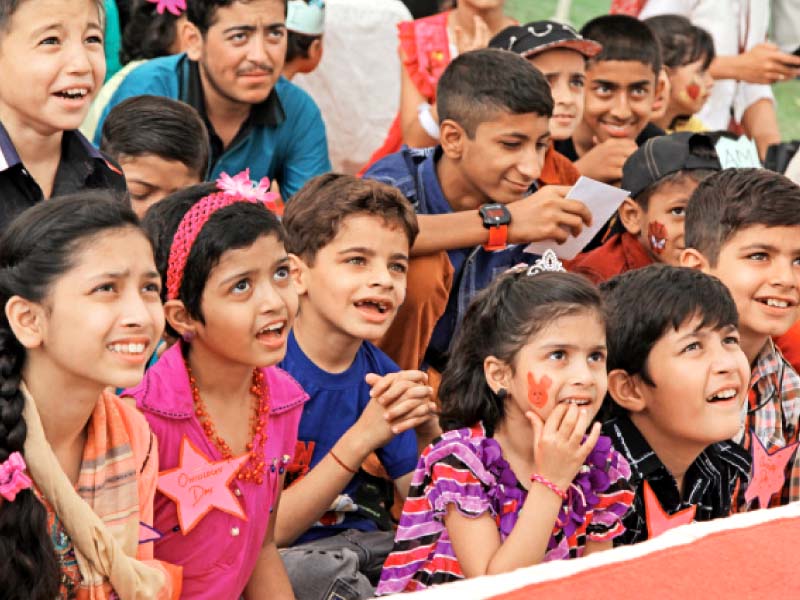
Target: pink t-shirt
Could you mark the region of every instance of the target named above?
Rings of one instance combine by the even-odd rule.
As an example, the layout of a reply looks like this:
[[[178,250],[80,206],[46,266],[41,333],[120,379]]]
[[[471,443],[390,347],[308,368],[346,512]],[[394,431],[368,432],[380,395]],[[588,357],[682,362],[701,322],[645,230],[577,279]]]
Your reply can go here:
[[[252,573],[265,537],[280,479],[287,461],[285,457],[293,455],[302,408],[308,397],[299,384],[284,371],[276,367],[262,368],[269,397],[270,412],[264,454],[267,470],[262,485],[236,480],[231,486],[247,516],[246,521],[216,509],[211,510],[186,536],[179,529],[176,508],[172,500],[159,493],[155,497],[154,528],[164,536],[155,543],[155,555],[158,559],[182,566],[184,578],[182,597],[194,599],[234,600],[240,597]],[[180,448],[184,435],[212,461],[223,460],[220,452],[207,439],[195,415],[188,376],[178,343],[166,352],[147,373],[140,385],[123,393],[136,399],[137,408],[144,414],[158,440],[160,470],[164,471],[178,466]]]

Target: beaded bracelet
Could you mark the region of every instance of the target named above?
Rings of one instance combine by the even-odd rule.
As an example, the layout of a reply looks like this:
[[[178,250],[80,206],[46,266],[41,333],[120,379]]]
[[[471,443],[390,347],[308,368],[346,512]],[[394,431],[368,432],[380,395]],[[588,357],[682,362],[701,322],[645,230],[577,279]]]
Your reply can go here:
[[[533,473],[530,478],[532,482],[540,483],[552,491],[556,494],[563,500],[567,500],[567,493],[559,488],[553,483],[544,477],[538,474]]]
[[[355,475],[358,472],[349,467],[334,453],[332,449],[329,451],[329,455],[344,469],[348,472]]]

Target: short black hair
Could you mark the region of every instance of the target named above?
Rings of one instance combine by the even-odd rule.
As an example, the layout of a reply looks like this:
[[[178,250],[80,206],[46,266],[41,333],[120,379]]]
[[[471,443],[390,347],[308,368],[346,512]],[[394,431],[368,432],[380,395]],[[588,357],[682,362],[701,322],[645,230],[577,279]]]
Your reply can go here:
[[[186,13],[188,21],[196,26],[204,35],[214,23],[216,18],[216,13],[219,8],[230,6],[236,2],[240,2],[246,4],[252,0],[188,0]],[[288,0],[282,0],[285,14],[288,4]]]
[[[176,100],[148,95],[143,95],[126,99],[111,110],[103,123],[100,149],[117,162],[124,156],[134,157],[149,154],[165,159],[182,163],[198,175],[201,180],[205,177],[210,152],[207,130],[200,115],[192,106]]]
[[[248,248],[262,236],[273,235],[283,243],[285,239],[284,230],[278,218],[262,203],[236,202],[214,212],[202,228],[191,248],[187,258],[178,297],[192,318],[204,322],[201,303],[204,289],[211,272],[227,250]],[[153,245],[156,265],[162,281],[162,302],[167,300],[167,276],[170,252],[175,234],[185,214],[198,202],[207,196],[219,192],[215,183],[204,183],[185,188],[172,194],[150,207],[142,221],[142,226]],[[166,331],[170,336],[179,337],[178,333],[167,322]]]
[[[648,372],[648,359],[653,347],[670,329],[677,330],[690,319],[699,316],[701,321],[700,327],[718,329],[730,326],[738,326],[737,308],[726,286],[717,278],[697,270],[660,264],[655,264],[643,268],[630,271],[602,283],[600,287],[606,303],[607,321],[608,372],[619,369],[631,375],[637,375],[649,385],[655,385]]]
[[[655,78],[660,73],[662,65],[661,51],[657,37],[647,24],[635,18],[625,15],[605,15],[593,19],[584,25],[580,32],[583,37],[598,42],[603,46],[600,53],[588,61],[589,66],[596,62],[603,61],[633,61],[640,62],[652,68]]]
[[[703,59],[703,70],[707,70],[715,57],[714,41],[709,32],[692,24],[686,17],[679,15],[660,15],[644,20],[658,39],[661,47],[663,65],[670,68],[680,67]]]
[[[293,60],[309,58],[309,50],[314,41],[322,39],[322,35],[310,35],[287,30],[287,46],[285,60],[287,64]]]
[[[687,248],[693,248],[702,254],[712,267],[716,266],[722,246],[740,230],[757,225],[769,227],[800,226],[800,187],[785,176],[765,169],[726,169],[704,179],[693,193],[686,210],[685,223],[685,244]]]
[[[439,80],[437,88],[437,109],[440,122],[451,120],[460,125],[471,139],[481,123],[493,118],[499,110],[516,115],[533,113],[548,118],[552,116],[553,102],[549,84],[543,75],[529,61],[514,53],[496,49],[483,49],[463,53],[450,63]]]

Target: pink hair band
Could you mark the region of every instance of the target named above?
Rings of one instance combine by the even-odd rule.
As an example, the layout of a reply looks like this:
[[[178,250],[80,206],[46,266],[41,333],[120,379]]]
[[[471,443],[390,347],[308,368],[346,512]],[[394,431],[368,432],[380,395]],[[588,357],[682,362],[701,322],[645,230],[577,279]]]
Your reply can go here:
[[[24,473],[27,467],[23,456],[18,452],[14,452],[9,455],[6,461],[0,464],[0,495],[8,501],[13,502],[19,492],[32,486],[32,480]]]

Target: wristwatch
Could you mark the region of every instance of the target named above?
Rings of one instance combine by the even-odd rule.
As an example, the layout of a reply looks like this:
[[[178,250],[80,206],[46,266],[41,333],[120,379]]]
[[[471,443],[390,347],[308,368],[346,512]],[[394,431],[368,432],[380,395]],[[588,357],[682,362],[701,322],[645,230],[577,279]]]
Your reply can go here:
[[[508,227],[511,221],[511,215],[505,205],[498,203],[483,204],[479,209],[479,213],[482,219],[483,226],[488,229],[489,237],[488,242],[483,246],[485,250],[490,251],[500,250],[506,247],[508,238]]]

